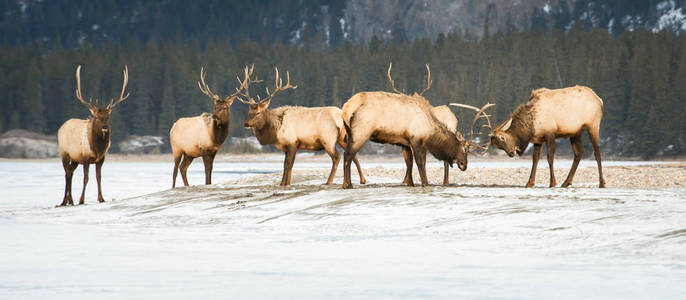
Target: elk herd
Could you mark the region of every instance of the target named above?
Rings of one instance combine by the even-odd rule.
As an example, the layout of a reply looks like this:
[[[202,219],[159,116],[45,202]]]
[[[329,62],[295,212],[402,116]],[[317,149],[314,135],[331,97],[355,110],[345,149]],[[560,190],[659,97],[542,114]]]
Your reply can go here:
[[[543,142],[546,146],[550,175],[550,187],[556,186],[553,166],[556,138],[569,138],[574,154],[572,166],[562,188],[571,184],[584,150],[581,141],[582,131],[588,131],[598,166],[599,187],[605,187],[598,143],[603,101],[589,87],[577,86],[559,89],[534,89],[527,102],[518,106],[503,123],[493,128],[486,110],[496,104],[486,103],[481,108],[456,102],[449,105],[475,111],[467,140],[457,128],[458,120],[447,105],[433,107],[424,95],[432,86],[430,67],[426,64],[427,78],[426,87],[418,93],[407,94],[398,90],[391,75],[392,63],[386,73],[393,92],[375,91],[360,92],[352,96],[342,107],[317,107],[281,106],[270,110],[269,105],[278,94],[298,87],[290,83],[290,75],[287,70],[285,85],[276,66],[273,90],[266,89],[265,97],[252,97],[249,92],[250,85],[263,82],[253,76],[254,66],[246,66],[234,93],[220,95],[207,85],[205,68],[201,68],[198,84],[200,91],[213,101],[213,113],[204,113],[198,116],[180,118],[172,126],[169,135],[173,158],[172,188],[176,187],[176,177],[180,170],[184,186],[188,186],[187,170],[194,158],[202,157],[205,170],[205,184],[211,184],[212,169],[215,156],[229,134],[231,104],[237,99],[250,107],[243,127],[250,128],[261,145],[272,145],[285,153],[281,186],[291,185],[291,175],[297,150],[323,150],[331,157],[332,165],[326,184],[332,184],[341,158],[337,145],[343,149],[343,188],[352,188],[351,163],[355,163],[361,184],[367,183],[356,155],[367,141],[400,146],[406,166],[406,172],[402,184],[413,186],[412,169],[416,163],[422,186],[427,186],[426,163],[427,152],[444,163],[444,184],[449,184],[449,168],[456,164],[461,171],[467,170],[469,153],[485,154],[491,144],[512,157],[522,154],[533,143],[533,163],[526,187],[533,187]],[[84,172],[83,188],[79,203],[83,205],[85,188],[88,181],[89,164],[95,163],[99,202],[104,202],[101,185],[101,169],[110,145],[110,131],[109,120],[112,109],[127,98],[128,68],[124,68],[122,88],[118,100],[112,99],[105,108],[99,108],[97,100],[86,101],[82,95],[80,75],[81,65],[76,68],[76,98],[90,110],[91,117],[87,119],[69,119],[58,130],[58,143],[65,176],[65,191],[62,206],[73,205],[71,190],[72,175],[78,165],[82,163]],[[474,144],[474,127],[481,118],[490,130],[488,141],[484,144]]]

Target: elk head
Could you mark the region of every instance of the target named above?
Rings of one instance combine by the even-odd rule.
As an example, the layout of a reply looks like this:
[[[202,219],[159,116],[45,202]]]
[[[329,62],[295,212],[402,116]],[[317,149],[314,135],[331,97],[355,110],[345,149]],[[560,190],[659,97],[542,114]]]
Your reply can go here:
[[[523,150],[520,146],[519,139],[513,134],[508,131],[512,123],[512,118],[510,118],[500,125],[494,130],[490,133],[490,143],[494,145],[498,148],[505,151],[509,157],[514,157],[516,153],[516,155],[521,155]]]
[[[268,109],[271,100],[280,92],[287,89],[294,89],[298,87],[290,85],[290,78],[288,70],[287,73],[287,82],[285,86],[283,84],[281,78],[279,78],[279,73],[278,68],[275,67],[275,84],[274,91],[270,93],[269,89],[266,87],[267,98],[261,100],[258,94],[258,101],[250,97],[246,88],[246,93],[241,94],[249,100],[247,101],[238,96],[239,101],[249,105],[249,111],[244,126],[246,127],[261,128],[265,123],[265,113]]]
[[[199,89],[214,102],[214,106],[212,118],[216,121],[228,121],[230,116],[230,107],[233,102],[243,90],[247,90],[251,83],[262,82],[256,78],[254,80],[250,78],[252,75],[254,68],[254,63],[249,69],[246,65],[244,69],[244,74],[245,78],[242,80],[238,77],[236,77],[241,87],[236,88],[236,92],[228,96],[222,97],[212,91],[205,81],[206,73],[203,66],[201,68],[200,77],[200,81],[197,82]]]
[[[76,94],[76,98],[82,103],[88,107],[91,113],[92,127],[92,131],[99,135],[104,139],[109,137],[110,131],[109,121],[112,110],[115,106],[129,97],[129,92],[125,96],[124,94],[128,81],[128,67],[125,65],[123,83],[120,95],[118,100],[111,99],[110,103],[108,104],[106,108],[99,108],[97,104],[98,100],[96,98],[95,105],[91,98],[87,103],[84,99],[82,95],[80,81],[80,73],[81,65],[78,65],[76,72],[77,85]]]

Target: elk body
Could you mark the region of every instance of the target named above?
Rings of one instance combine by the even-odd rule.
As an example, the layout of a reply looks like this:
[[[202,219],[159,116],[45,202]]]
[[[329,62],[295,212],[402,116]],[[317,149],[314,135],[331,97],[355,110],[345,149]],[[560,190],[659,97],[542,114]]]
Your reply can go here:
[[[212,114],[204,113],[199,116],[181,118],[174,123],[170,131],[170,142],[174,161],[172,189],[174,187],[179,169],[184,185],[188,187],[187,170],[194,158],[202,157],[205,170],[205,184],[211,184],[211,176],[213,165],[213,161],[219,149],[229,135],[230,115],[230,107],[237,96],[249,83],[254,68],[245,67],[245,78],[242,82],[239,78],[240,86],[235,93],[225,97],[221,97],[212,91],[205,82],[205,75],[204,68],[201,68],[201,79],[198,83],[200,91],[214,101],[214,110]]]
[[[332,184],[340,159],[340,155],[336,148],[337,144],[345,148],[346,142],[342,116],[342,111],[336,107],[318,107],[312,108],[293,106],[283,106],[269,111],[268,107],[272,99],[280,92],[287,89],[294,89],[298,87],[290,85],[290,80],[287,72],[287,84],[283,85],[276,68],[276,84],[273,92],[269,93],[266,99],[256,101],[245,94],[249,101],[238,99],[249,106],[249,112],[244,125],[252,129],[255,136],[262,145],[273,145],[280,150],[285,152],[284,169],[280,185],[285,186],[291,184],[291,174],[297,150],[325,150],[332,160],[332,167],[326,184]],[[356,156],[354,159],[362,184],[366,183]]]
[[[110,132],[109,119],[113,108],[118,104],[128,98],[129,94],[123,95],[128,81],[128,70],[125,66],[122,89],[118,100],[112,99],[106,109],[99,108],[90,99],[87,103],[82,96],[80,82],[80,72],[81,66],[79,65],[76,71],[77,86],[76,97],[79,101],[88,107],[91,114],[90,118],[86,120],[80,119],[69,119],[58,129],[58,143],[62,162],[65,173],[65,194],[61,206],[73,205],[71,186],[73,173],[79,164],[83,164],[84,175],[82,192],[79,203],[84,205],[86,184],[88,183],[89,165],[93,163],[96,165],[96,177],[98,189],[98,202],[104,202],[101,185],[101,168],[104,162],[107,151],[110,146]]]
[[[534,144],[533,161],[530,177],[525,187],[532,187],[535,182],[536,170],[543,143],[546,143],[547,153],[547,158],[550,168],[550,187],[556,186],[553,166],[556,138],[569,138],[574,152],[574,160],[567,178],[561,186],[566,187],[571,185],[576,169],[584,151],[580,136],[584,130],[588,131],[593,147],[599,175],[599,187],[605,187],[605,181],[602,174],[601,156],[598,144],[600,125],[602,117],[603,102],[592,89],[584,86],[576,86],[560,89],[538,89],[533,91],[528,102],[517,107],[507,120],[491,132],[491,144],[505,151],[510,157],[521,154],[530,142]]]

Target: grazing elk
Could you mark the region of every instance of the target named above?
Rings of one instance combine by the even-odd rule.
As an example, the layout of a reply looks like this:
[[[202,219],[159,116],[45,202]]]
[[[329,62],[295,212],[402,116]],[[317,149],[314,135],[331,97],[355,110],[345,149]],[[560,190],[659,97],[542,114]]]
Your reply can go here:
[[[252,82],[259,82],[259,80],[251,78],[254,66],[244,68],[244,81],[238,79],[240,86],[235,93],[222,98],[211,90],[205,81],[206,74],[204,68],[201,68],[200,79],[198,86],[201,92],[214,101],[214,114],[204,113],[199,116],[182,118],[176,121],[170,131],[170,142],[174,161],[172,189],[175,187],[177,172],[180,171],[184,185],[188,187],[187,170],[194,158],[202,157],[205,170],[205,184],[211,184],[211,176],[215,155],[229,134],[230,116],[230,106],[239,94]]]
[[[125,65],[123,82],[119,100],[112,99],[106,108],[99,108],[90,98],[87,103],[82,96],[80,81],[80,73],[81,65],[76,68],[76,78],[77,82],[76,97],[80,102],[87,106],[91,114],[90,118],[86,120],[80,119],[69,119],[58,129],[58,143],[62,162],[65,173],[65,194],[61,206],[73,205],[71,186],[73,173],[79,164],[83,164],[84,175],[82,193],[78,204],[84,204],[86,187],[89,175],[89,164],[96,163],[96,177],[98,189],[98,202],[104,202],[101,186],[101,168],[110,145],[110,130],[109,121],[111,112],[114,107],[129,97],[129,93],[124,95],[128,80],[128,69]]]
[[[517,107],[507,120],[493,130],[491,134],[491,144],[505,151],[509,156],[520,155],[530,142],[534,144],[532,171],[525,187],[532,187],[535,183],[536,170],[543,143],[546,142],[547,152],[547,158],[550,169],[550,187],[556,186],[553,165],[556,138],[570,138],[574,153],[574,160],[567,178],[561,187],[568,187],[572,182],[576,169],[584,151],[580,136],[584,130],[588,131],[593,147],[599,175],[599,187],[605,187],[605,181],[602,174],[601,156],[598,144],[603,105],[602,99],[598,97],[592,89],[584,86],[575,86],[561,89],[538,89],[533,91],[528,102]]]
[[[285,153],[284,169],[280,185],[285,186],[291,184],[291,174],[296,154],[299,149],[312,150],[325,150],[331,157],[333,164],[326,184],[332,184],[340,159],[340,155],[336,148],[337,144],[345,148],[346,144],[345,137],[345,130],[343,126],[342,111],[336,107],[316,107],[312,108],[293,106],[284,106],[269,110],[270,101],[280,92],[284,90],[298,88],[291,85],[288,71],[286,85],[284,86],[279,76],[278,68],[274,68],[276,73],[274,90],[270,93],[267,88],[267,98],[255,100],[249,96],[247,88],[244,95],[249,101],[244,100],[239,97],[240,101],[249,105],[249,113],[244,125],[252,129],[254,134],[261,145],[273,145]],[[363,175],[357,157],[353,157],[360,177],[360,183],[365,184],[366,180]]]
[[[348,142],[344,156],[344,177],[343,188],[352,188],[350,177],[350,164],[352,159],[367,140],[379,143],[387,143],[409,148],[408,156],[413,155],[421,178],[422,186],[428,185],[425,168],[425,159],[427,150],[436,158],[450,164],[457,162],[459,168],[464,171],[467,167],[467,154],[470,142],[462,140],[434,115],[433,108],[423,95],[431,86],[431,80],[429,75],[426,88],[420,94],[408,95],[399,92],[393,87],[396,93],[378,92],[362,92],[354,95],[343,105],[343,118],[348,138]],[[407,185],[412,185],[411,180]]]

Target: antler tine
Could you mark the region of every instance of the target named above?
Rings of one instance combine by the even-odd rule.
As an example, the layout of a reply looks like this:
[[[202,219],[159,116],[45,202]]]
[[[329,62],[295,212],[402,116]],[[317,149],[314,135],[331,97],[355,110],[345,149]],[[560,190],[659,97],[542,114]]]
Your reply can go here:
[[[197,83],[201,92],[202,92],[209,97],[213,99],[219,99],[219,96],[212,92],[210,88],[206,83],[205,81],[206,73],[203,66],[201,66],[200,79]]]
[[[430,69],[428,64],[426,64],[427,74],[427,87],[418,95],[423,96],[423,94],[429,90],[432,84]]]
[[[290,76],[288,70],[287,73],[287,82],[285,86],[283,84],[282,80],[279,76],[279,72],[277,67],[275,67],[275,84],[274,91],[270,93],[268,88],[266,88],[266,91],[268,96],[263,100],[259,100],[258,102],[265,102],[270,101],[274,97],[280,92],[287,89],[296,89],[297,87],[290,84]]]
[[[470,136],[468,142],[467,142],[470,147],[483,148],[485,147],[487,149],[490,144],[490,140],[486,145],[472,145],[472,141],[474,133],[474,126],[477,121],[481,118],[485,118],[487,122],[487,126],[492,132],[492,127],[488,115],[484,111],[488,108],[496,104],[491,103],[487,103],[480,109],[476,107],[470,105],[458,103],[450,103],[450,105],[458,107],[466,108],[477,111],[477,112],[470,127]]]
[[[394,86],[394,81],[391,76],[392,62],[389,65],[388,71],[387,72],[387,76],[391,85],[391,87],[395,93],[401,94],[405,94],[396,89],[395,84]]]
[[[91,110],[95,109],[96,107],[91,103],[93,102],[89,99],[87,103],[83,98],[81,90],[80,77],[80,73],[81,65],[78,65],[76,72],[77,86],[76,93],[76,97],[79,101],[85,105]]]
[[[254,70],[254,64],[252,64],[249,69],[246,65],[244,69],[244,74],[245,78],[242,80],[237,75],[237,79],[241,87],[236,88],[236,92],[228,97],[229,98],[241,95],[247,98],[247,99],[251,99],[249,95],[249,85],[253,83],[258,83],[263,81],[257,78],[251,79],[252,74]],[[244,90],[244,94],[240,92]]]
[[[112,99],[111,99],[110,103],[107,108],[109,110],[113,109],[116,105],[125,100],[129,97],[130,93],[127,93],[124,97],[124,94],[126,87],[128,83],[128,67],[129,66],[125,65],[124,76],[122,87],[119,98],[116,102]]]

